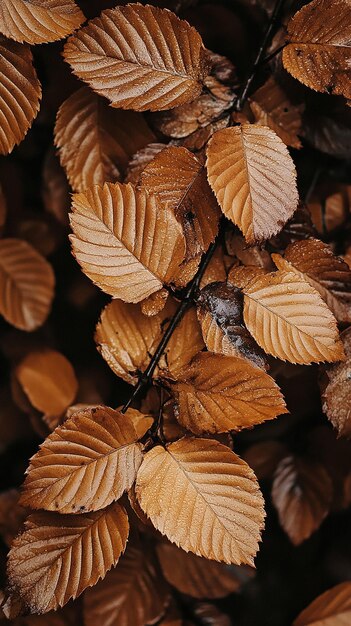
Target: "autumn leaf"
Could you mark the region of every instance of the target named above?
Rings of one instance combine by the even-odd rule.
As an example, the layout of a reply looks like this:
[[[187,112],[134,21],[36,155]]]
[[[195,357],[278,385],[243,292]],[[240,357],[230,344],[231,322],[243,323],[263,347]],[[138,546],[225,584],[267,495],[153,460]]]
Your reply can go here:
[[[319,596],[305,609],[298,616],[293,623],[293,626],[345,626],[351,617],[351,582],[343,582],[328,590]]]
[[[329,361],[331,362],[343,359],[344,355],[336,324],[336,320],[315,289],[310,286],[304,279],[293,272],[278,271],[258,277],[243,288],[244,294],[244,321],[248,329],[257,342],[267,353],[284,360],[294,363],[309,364],[313,362]]]
[[[158,291],[152,294],[147,298],[140,303],[140,307],[143,314],[147,316],[152,316],[156,315],[162,311],[166,305],[169,296],[169,292],[167,288],[163,288]]]
[[[340,364],[336,364],[327,368],[325,374],[325,385],[322,393],[323,411],[336,429],[339,435],[349,437],[351,434],[351,404],[350,389],[351,355],[351,332],[348,328],[340,336],[343,344],[346,356],[346,360]]]
[[[44,441],[39,450],[31,459],[21,497],[22,505],[63,513],[79,513],[99,510],[120,498],[124,491],[128,490],[134,482],[137,470],[142,460],[142,446],[137,443],[137,433],[129,417],[107,407],[102,406],[77,412],[60,426]]]
[[[0,136],[0,154],[8,154],[18,144],[23,140],[39,110],[41,94],[41,86],[32,63],[32,54],[29,46],[6,40],[0,36],[0,113],[1,117]]]
[[[86,588],[94,585],[99,579],[104,577],[109,569],[116,564],[126,545],[129,530],[128,519],[124,510],[118,503],[114,503],[104,510],[88,514],[62,516],[56,513],[41,512],[31,515],[27,520],[25,532],[15,539],[8,557],[8,575],[10,584],[21,596],[31,612],[44,613],[64,605],[67,601],[80,595]],[[90,558],[93,552],[96,558]]]
[[[7,546],[10,546],[21,527],[27,516],[27,510],[19,504],[20,492],[16,489],[10,489],[5,491],[0,492],[0,534]]]
[[[71,37],[65,45],[64,56],[76,75],[87,83],[96,91],[109,99],[113,106],[125,109],[133,109],[139,111],[169,109],[194,99],[201,92],[203,80],[208,72],[206,53],[200,36],[195,29],[168,10],[148,5],[132,4],[103,11],[99,17],[91,21],[75,35]]]
[[[288,24],[288,44],[283,51],[283,62],[285,69],[301,82],[312,89],[337,95],[343,95],[347,98],[351,98],[351,84],[349,68],[351,59],[350,45],[351,31],[351,8],[348,0],[313,0],[294,15]]]
[[[121,178],[121,173],[125,170],[131,156],[155,138],[141,114],[128,111],[113,110],[104,99],[96,95],[89,88],[81,88],[69,97],[61,106],[58,112],[55,129],[55,144],[59,148],[61,164],[67,172],[67,176],[74,191],[81,192],[95,184],[102,185],[106,182],[115,182]]]
[[[26,242],[18,239],[1,239],[0,244],[0,289],[1,293],[0,304],[0,312],[9,323],[22,330],[30,331],[34,330],[43,324],[49,314],[54,294],[55,277],[51,265],[30,245]]]
[[[245,124],[216,132],[209,142],[207,150],[207,161],[208,179],[224,214],[240,228],[249,244],[266,239],[279,232],[285,223],[297,208],[298,198],[295,167],[286,147],[278,136],[269,128],[257,125]]]
[[[130,160],[127,168],[126,173],[125,182],[129,182],[136,185],[140,182],[140,178],[141,174],[145,168],[154,158],[161,151],[166,148],[166,144],[159,142],[152,142],[147,145],[136,152]]]
[[[234,430],[239,431],[244,428],[248,428],[287,412],[284,400],[278,387],[272,378],[258,367],[241,358],[208,353],[199,353],[187,367],[183,369],[179,375],[176,383],[172,385],[171,391],[176,400],[176,414],[181,424],[195,434],[223,432]]]
[[[185,550],[204,557],[228,563],[252,565],[257,550],[264,519],[263,499],[254,475],[246,463],[225,446],[213,440],[185,437],[180,440],[165,447],[156,446],[146,454],[137,476],[136,492],[140,505],[151,520],[154,526],[171,541]]]
[[[242,456],[255,473],[259,481],[271,478],[273,475],[279,462],[287,455],[287,448],[282,442],[273,440],[256,442],[246,450]]]
[[[172,282],[176,277],[185,254],[185,241],[179,224],[171,212],[160,208],[155,197],[142,189],[136,189],[130,184],[125,185],[107,183],[102,186],[95,186],[73,197],[71,225],[74,234],[70,237],[73,251],[85,274],[104,291],[127,302],[139,302],[161,288],[164,282]],[[138,227],[143,223],[143,228]]]

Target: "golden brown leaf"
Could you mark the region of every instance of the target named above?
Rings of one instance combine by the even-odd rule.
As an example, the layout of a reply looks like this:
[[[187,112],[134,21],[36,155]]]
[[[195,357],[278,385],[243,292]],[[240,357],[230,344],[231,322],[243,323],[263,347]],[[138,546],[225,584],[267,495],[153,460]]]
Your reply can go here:
[[[90,85],[94,90],[108,98],[114,107],[141,111],[169,109],[194,99],[201,92],[203,80],[207,74],[207,58],[200,35],[189,24],[166,9],[138,4],[132,4],[103,11],[99,17],[90,21],[87,26],[69,39],[64,50],[64,57],[70,64],[75,74]]]
[[[29,46],[6,40],[0,37],[0,112],[1,116],[0,137],[0,154],[7,154],[13,150],[14,146],[22,142],[38,112],[41,95],[41,86],[32,63],[33,58]]]
[[[122,494],[132,486],[142,459],[142,445],[137,443],[137,434],[133,424],[126,415],[106,407],[102,406],[77,412],[60,426],[44,441],[39,450],[31,459],[21,497],[21,505],[64,513],[78,513],[96,511],[105,507],[120,498]]]
[[[141,310],[144,315],[148,316],[152,316],[156,315],[162,311],[166,305],[169,294],[168,290],[165,288],[163,288],[158,291],[152,294],[147,298],[140,303]]]
[[[144,169],[154,158],[154,157],[166,147],[166,144],[154,142],[147,145],[134,154],[129,163],[126,172],[125,182],[129,182],[136,185],[140,182],[140,176]]]
[[[351,397],[350,390],[351,368],[351,330],[349,328],[340,335],[346,356],[346,361],[327,368],[326,373],[326,385],[322,395],[323,407],[323,411],[336,429],[339,435],[349,437],[351,436]]]
[[[203,558],[187,552],[170,543],[161,543],[157,545],[157,553],[163,573],[167,581],[179,591],[196,598],[221,598],[237,590],[240,586],[240,582],[226,566]]]
[[[185,254],[185,240],[179,224],[171,212],[158,206],[156,198],[142,189],[134,189],[132,185],[106,183],[102,186],[94,186],[83,193],[74,195],[72,208],[73,212],[70,217],[72,229],[75,234],[70,237],[74,254],[86,275],[105,292],[127,302],[139,302],[160,289],[166,283],[172,282],[176,277]]]
[[[328,474],[322,465],[302,458],[288,456],[281,460],[276,470],[272,488],[272,501],[278,512],[280,522],[293,544],[298,545],[308,538],[313,532],[317,530],[329,511],[332,500],[332,482]]]
[[[348,581],[337,585],[328,590],[319,596],[305,609],[298,616],[293,623],[293,626],[347,626],[351,619],[351,582]]]
[[[74,191],[82,192],[89,187],[95,184],[102,185],[106,182],[115,182],[121,178],[121,171],[125,170],[131,156],[146,145],[154,140],[154,135],[147,125],[142,115],[134,112],[116,110],[109,106],[106,101],[92,92],[89,88],[83,87],[70,96],[61,106],[58,112],[55,130],[55,144],[59,148],[61,164],[65,169],[70,183]]]
[[[227,275],[224,252],[222,247],[217,246],[213,255],[204,273],[200,283],[200,288],[202,289],[209,284],[213,282],[221,282],[226,281]]]
[[[307,86],[317,91],[330,93],[351,98],[350,64],[351,60],[350,44],[351,34],[351,7],[348,0],[313,0],[294,15],[288,25],[288,44],[283,51],[283,65],[294,77]]]
[[[126,545],[129,530],[128,519],[125,511],[118,503],[114,503],[104,510],[89,514],[64,516],[54,513],[42,512],[31,515],[27,520],[25,532],[15,539],[9,554],[8,565],[8,574],[10,585],[19,593],[31,612],[44,613],[63,605],[80,595],[86,588],[95,585],[98,580],[104,577],[109,569],[116,564]]]
[[[226,236],[225,240],[227,249],[229,254],[234,256],[245,266],[253,266],[265,269],[266,270],[272,270],[274,267],[269,252],[262,247],[258,246],[248,246],[243,236],[238,234],[234,231],[226,232]]]
[[[318,185],[307,204],[313,223],[317,230],[322,236],[335,230],[340,227],[347,219],[351,209],[351,187],[340,183],[332,182],[328,180],[323,184]]]
[[[2,239],[0,243],[0,312],[8,322],[22,330],[33,331],[45,322],[50,310],[54,294],[55,277],[50,264],[26,242],[18,239]]]
[[[64,37],[70,34],[81,25],[85,18],[83,14],[77,5],[74,0],[30,0],[2,0],[0,8],[0,32],[6,36],[19,42],[27,42],[31,44],[37,44],[55,41]]]
[[[268,127],[250,124],[245,124],[216,132],[208,144],[207,153],[207,161],[208,179],[224,214],[241,229],[248,243],[266,239],[279,232],[297,208],[298,198],[295,167],[286,147],[278,136]]]
[[[185,550],[207,558],[234,564],[246,563],[252,565],[257,550],[264,519],[263,499],[253,472],[240,458],[225,446],[213,440],[185,437],[180,440],[165,447],[156,446],[146,454],[137,476],[136,491],[140,505],[157,529],[174,543]]]
[[[293,363],[308,364],[315,362],[328,361],[332,362],[344,359],[344,353],[337,329],[336,320],[316,290],[310,286],[308,282],[293,272],[278,271],[259,276],[243,288],[244,294],[244,322],[256,341],[267,353],[279,358]]]
[[[248,428],[287,412],[286,406],[279,388],[271,377],[255,365],[241,358],[208,353],[199,353],[188,366],[182,370],[171,390],[176,399],[176,414],[181,424],[196,434],[207,433],[218,433],[232,430],[239,431],[244,428]]]
[[[145,414],[134,408],[129,407],[125,414],[127,418],[131,421],[135,429],[138,439],[141,439],[151,427],[154,421],[153,416],[149,414]],[[121,406],[118,410],[121,410]]]
[[[84,599],[84,622],[86,626],[109,626],[114,623],[120,626],[143,626],[148,623],[153,623],[161,617],[165,609],[168,594],[166,586],[158,572],[153,555],[145,546],[131,543],[115,568],[95,587],[87,592]]]

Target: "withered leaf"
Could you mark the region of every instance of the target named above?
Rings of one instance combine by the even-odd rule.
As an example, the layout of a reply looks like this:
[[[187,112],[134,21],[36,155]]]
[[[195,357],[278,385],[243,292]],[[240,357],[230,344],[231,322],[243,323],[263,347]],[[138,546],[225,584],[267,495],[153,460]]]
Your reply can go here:
[[[243,289],[249,286],[249,284],[259,277],[265,276],[268,272],[263,267],[259,267],[255,265],[250,265],[246,266],[233,266],[230,271],[228,275],[228,282],[233,285],[240,289]]]
[[[212,282],[222,282],[226,280],[227,276],[226,260],[222,246],[217,246],[213,255],[202,277],[200,284],[200,288],[202,289]]]
[[[284,400],[279,388],[271,377],[259,368],[245,359],[229,356],[207,353],[199,353],[186,368],[181,371],[176,382],[171,389],[176,401],[176,414],[181,424],[195,434],[224,432],[232,430],[239,431],[244,428],[248,428],[287,412]]]
[[[276,470],[272,488],[272,501],[278,512],[280,522],[292,542],[297,545],[307,539],[312,533],[318,529],[321,523],[328,513],[332,502],[332,482],[328,474],[322,465],[304,458],[300,458],[292,456],[288,456],[280,461]]]
[[[9,322],[17,328],[28,331],[34,330],[44,323],[50,311],[54,294],[55,278],[51,265],[27,242],[17,239],[1,239],[0,244],[0,312],[5,318]]]
[[[288,25],[288,44],[283,51],[283,65],[294,77],[307,86],[317,91],[330,93],[351,98],[350,64],[351,60],[350,42],[351,36],[351,7],[348,0],[313,0],[296,13]]]
[[[70,217],[72,229],[75,234],[70,236],[73,251],[85,274],[104,291],[127,302],[139,302],[161,288],[164,282],[172,282],[176,277],[185,254],[185,240],[180,226],[172,212],[160,207],[155,196],[149,194],[143,189],[135,189],[131,184],[107,183],[102,186],[94,186],[83,193],[74,195],[72,208],[73,212]]]
[[[154,420],[153,416],[149,414],[145,414],[134,408],[129,407],[125,414],[126,416],[132,423],[136,432],[138,440],[142,438],[152,425]]]
[[[351,618],[351,582],[348,581],[337,585],[328,590],[319,596],[305,609],[298,616],[293,623],[293,626],[346,626]]]
[[[248,329],[257,342],[267,353],[279,358],[293,363],[308,364],[315,362],[327,361],[334,362],[344,358],[343,346],[340,340],[335,318],[321,298],[318,292],[303,278],[292,272],[278,271],[258,277],[243,288],[244,294],[244,321]]]
[[[185,550],[214,560],[237,564],[245,563],[251,565],[257,550],[264,519],[263,499],[255,477],[249,466],[227,447],[213,440],[185,437],[180,440],[165,447],[156,446],[146,454],[137,476],[136,492],[140,505],[157,529],[174,543]]]
[[[251,124],[242,125],[217,131],[210,140],[207,150],[207,161],[208,179],[224,214],[241,229],[248,243],[266,239],[279,232],[285,223],[297,208],[298,198],[295,167],[286,147],[280,138],[268,127]]]
[[[203,80],[208,72],[207,56],[200,36],[195,29],[168,10],[136,3],[103,11],[99,17],[92,20],[74,36],[70,37],[64,49],[64,56],[77,76],[88,83],[94,90],[108,98],[113,106],[140,111],[169,109],[194,99],[201,92]]]
[[[83,191],[94,184],[102,185],[106,182],[115,182],[121,178],[121,172],[125,170],[131,156],[146,145],[154,140],[154,135],[147,125],[142,115],[134,112],[115,110],[102,98],[93,93],[89,88],[84,87],[75,92],[61,106],[58,112],[55,130],[55,142],[60,152],[61,163],[67,172],[67,176],[74,191]]]
[[[161,312],[164,308],[167,302],[169,295],[169,291],[165,288],[163,288],[158,291],[152,294],[147,298],[140,303],[141,310],[144,315],[148,316],[152,316],[156,315]]]
[[[154,142],[147,145],[135,153],[129,162],[126,172],[125,182],[129,182],[136,185],[140,182],[140,176],[145,167],[154,159],[154,157],[166,147],[166,144],[157,142]]]
[[[326,384],[322,394],[323,410],[326,415],[336,429],[339,435],[349,437],[351,436],[351,399],[350,388],[351,366],[351,330],[347,329],[340,335],[346,356],[345,362],[328,367],[325,374],[326,380]]]
[[[26,506],[64,513],[79,513],[100,510],[120,498],[124,491],[128,490],[133,483],[142,459],[142,445],[137,443],[137,434],[132,422],[128,416],[107,407],[100,407],[79,411],[61,425],[44,441],[39,450],[31,459],[21,497],[21,503]]]
[[[347,219],[350,212],[351,202],[351,187],[349,186],[327,180],[327,181],[317,186],[314,192],[308,202],[307,206],[312,218],[313,223],[319,233],[322,235],[333,232],[335,229],[340,228]]]
[[[161,617],[165,609],[168,593],[167,587],[159,574],[152,552],[142,545],[131,543],[115,569],[109,572],[105,579],[92,589],[87,591],[84,598],[84,622],[86,626],[96,626],[97,622],[101,626],[108,626],[112,624],[118,624],[118,626],[143,626],[147,623],[153,623]]]
[[[269,252],[264,247],[256,246],[249,246],[245,241],[243,236],[231,230],[226,232],[226,238],[225,240],[227,249],[229,254],[235,256],[243,265],[261,267],[266,270],[274,269]]]
[[[116,564],[126,545],[129,529],[128,519],[125,511],[118,503],[114,503],[104,510],[88,514],[63,516],[57,513],[41,512],[31,515],[27,520],[25,532],[15,539],[9,554],[8,563],[8,575],[10,584],[21,596],[31,612],[44,613],[63,605],[78,596],[88,587],[95,585],[98,580],[104,577],[109,569]]]
[[[33,58],[29,45],[9,41],[0,36],[0,112],[1,116],[0,137],[0,154],[6,155],[13,150],[14,146],[22,142],[38,112],[41,95],[41,86],[32,62]]]

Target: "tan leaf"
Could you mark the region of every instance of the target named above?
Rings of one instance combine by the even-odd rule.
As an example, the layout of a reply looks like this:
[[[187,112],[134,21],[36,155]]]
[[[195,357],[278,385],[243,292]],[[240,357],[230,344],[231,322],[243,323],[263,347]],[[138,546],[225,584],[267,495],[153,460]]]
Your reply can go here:
[[[249,331],[265,352],[281,359],[294,363],[307,364],[323,361],[337,361],[343,359],[344,355],[336,324],[336,320],[318,293],[301,277],[292,272],[279,271],[260,276],[243,287],[244,294],[244,321]]]
[[[193,258],[199,254],[206,251],[217,235],[220,211],[214,195],[207,182],[205,167],[186,148],[178,147],[168,147],[160,152],[146,167],[141,175],[141,184],[151,193],[155,193],[162,204],[172,211],[182,226],[186,241],[186,260]]]
[[[65,169],[70,183],[74,191],[81,192],[94,184],[102,185],[106,182],[115,182],[121,178],[121,170],[125,170],[131,156],[146,145],[154,140],[154,135],[147,125],[142,115],[134,112],[116,110],[109,106],[107,102],[95,94],[88,87],[83,87],[70,96],[61,106],[58,112],[55,130],[55,144],[59,148],[61,164]]]
[[[246,563],[252,565],[254,557],[257,551],[264,520],[264,506],[263,499],[253,472],[240,458],[225,446],[213,440],[185,437],[180,440],[165,447],[156,446],[146,454],[137,476],[136,491],[140,505],[157,529],[171,541],[185,550],[207,558],[237,564]]]
[[[27,42],[31,44],[37,44],[55,41],[64,37],[70,34],[84,22],[85,18],[77,4],[72,0],[41,0],[2,0],[0,8],[0,32],[6,36],[19,42]]]
[[[255,123],[271,128],[282,140],[287,145],[298,149],[302,147],[301,143],[298,137],[302,129],[302,117],[303,105],[293,105],[284,91],[275,80],[272,76],[250,97],[250,106],[255,118]]]
[[[176,400],[176,414],[181,424],[195,434],[224,432],[232,430],[239,431],[244,428],[248,428],[287,412],[284,400],[279,388],[271,377],[255,365],[241,358],[208,353],[199,353],[186,368],[182,370],[171,390]]]
[[[18,489],[8,489],[10,490],[0,492],[0,533],[6,544],[10,546],[12,541],[20,529],[27,515],[27,511],[19,503],[19,499],[20,495]]]
[[[327,383],[322,395],[323,411],[336,429],[339,435],[349,437],[351,436],[351,397],[350,390],[351,368],[351,330],[347,329],[340,336],[343,344],[346,356],[346,361],[327,368],[326,373],[326,379]]]
[[[288,25],[288,44],[283,51],[283,62],[285,69],[301,82],[312,89],[317,91],[343,95],[347,98],[351,98],[350,64],[351,60],[350,44],[351,36],[351,7],[348,0],[314,0],[294,15]]]
[[[316,239],[309,239],[290,244],[284,254],[284,259],[279,255],[273,254],[272,257],[279,270],[292,271],[305,278],[309,284],[317,290],[336,318],[340,322],[351,322],[351,271],[347,264],[339,257],[335,256],[328,245]]]
[[[344,582],[333,587],[319,596],[305,609],[298,616],[293,623],[293,626],[346,626],[351,618],[351,582]]]
[[[330,233],[339,228],[347,219],[351,209],[351,186],[328,180],[318,185],[308,201],[307,206],[311,216],[314,225],[319,233],[323,236],[327,233]]]
[[[227,276],[225,257],[222,246],[217,246],[213,255],[204,273],[200,283],[200,288],[202,289],[209,284],[213,282],[222,282],[226,280]]]
[[[118,503],[114,503],[104,510],[88,514],[63,516],[55,513],[42,512],[31,515],[28,519],[25,532],[15,539],[9,554],[8,563],[8,576],[11,587],[18,591],[31,612],[45,613],[60,606],[77,597],[88,587],[95,585],[118,560],[125,548],[129,530],[128,519],[125,511]]]
[[[237,590],[240,586],[240,582],[226,566],[203,558],[195,555],[190,552],[188,553],[171,543],[161,543],[157,545],[157,554],[161,565],[162,571],[167,581],[179,591],[196,598],[221,598]]]
[[[214,133],[220,129],[227,128],[230,121],[229,115],[219,119],[219,120],[212,122],[203,128],[201,128],[194,132],[190,135],[182,140],[181,141],[182,146],[193,152],[198,153],[204,149],[207,143]]]
[[[207,161],[208,179],[224,214],[241,229],[248,243],[266,239],[279,232],[298,206],[298,195],[296,185],[296,172],[294,164],[284,143],[270,128],[257,125],[245,124],[219,131],[214,134],[208,145],[207,152]]]
[[[156,315],[162,311],[166,305],[169,294],[168,290],[165,288],[163,288],[158,291],[152,294],[147,298],[140,303],[141,310],[144,315],[148,316],[152,316]]]
[[[126,304],[119,300],[112,301],[102,312],[101,319],[97,327],[95,338],[100,352],[111,368],[116,374],[128,382],[133,383],[138,382],[138,371],[144,371],[149,363],[150,355],[154,353],[162,337],[165,328],[168,324],[177,307],[177,303],[173,300],[169,299],[164,309],[158,314],[150,317],[143,315],[139,305]],[[189,309],[175,330],[165,350],[165,355],[160,360],[159,366],[172,376],[176,376],[179,369],[189,362],[194,355],[204,347],[200,328],[197,321],[195,309]],[[158,376],[159,369],[155,369],[155,376]]]
[[[64,50],[64,57],[71,65],[75,74],[90,85],[94,90],[108,98],[114,107],[141,111],[169,109],[194,99],[201,92],[203,80],[207,73],[207,59],[201,38],[197,31],[170,11],[149,5],[131,4],[125,6],[103,11],[99,17],[90,21],[87,26],[69,39]]]
[[[317,530],[329,511],[332,500],[332,482],[328,474],[322,465],[302,458],[288,456],[281,460],[276,470],[272,488],[272,501],[278,512],[280,522],[292,542],[296,545],[301,543]]]
[[[132,423],[136,432],[138,439],[141,439],[151,427],[153,425],[154,419],[152,415],[142,413],[138,410],[134,408],[129,407],[125,414],[126,416]],[[117,410],[119,410],[123,407],[121,407]]]
[[[140,182],[140,176],[145,167],[150,163],[156,155],[166,147],[166,144],[162,143],[153,142],[144,147],[134,154],[128,165],[126,173],[125,182],[130,182],[136,185]]]
[[[60,426],[44,441],[39,450],[31,459],[21,497],[22,505],[63,513],[79,513],[99,510],[120,498],[124,491],[128,490],[133,483],[142,459],[142,445],[137,443],[137,434],[132,422],[127,416],[107,407],[100,406],[78,412]]]
[[[234,256],[245,266],[253,266],[268,270],[272,270],[274,267],[269,252],[262,247],[258,246],[248,246],[243,236],[238,234],[234,230],[226,232],[225,240],[227,249],[229,254]]]
[[[15,375],[29,401],[33,407],[44,414],[44,418],[49,427],[53,424],[57,424],[57,418],[63,415],[68,406],[72,404],[77,393],[78,388],[78,384],[73,367],[64,355],[56,351],[47,349],[42,351],[32,352],[27,355],[19,364],[16,368]]]
[[[0,36],[0,113],[1,117],[0,136],[0,154],[6,155],[13,150],[14,146],[22,142],[38,112],[41,95],[41,86],[32,63],[33,59],[29,46],[8,41]]]
[[[74,235],[70,235],[73,251],[85,274],[105,292],[129,302],[139,302],[161,288],[164,282],[171,282],[176,276],[185,254],[185,241],[179,224],[171,212],[161,208],[154,197],[141,189],[134,189],[131,184],[124,185],[107,183],[103,186],[95,186],[73,197],[71,224]]]
[[[161,617],[164,611],[167,600],[167,588],[159,574],[152,554],[146,547],[129,543],[126,552],[122,557],[117,567],[112,570],[101,583],[86,593],[84,599],[84,620],[85,626],[109,626],[114,623],[120,626],[143,626],[148,623],[153,623]]]
[[[22,330],[33,331],[45,322],[50,310],[54,294],[55,277],[51,265],[30,245],[26,242],[18,239],[2,239],[0,243],[0,312],[8,322]]]

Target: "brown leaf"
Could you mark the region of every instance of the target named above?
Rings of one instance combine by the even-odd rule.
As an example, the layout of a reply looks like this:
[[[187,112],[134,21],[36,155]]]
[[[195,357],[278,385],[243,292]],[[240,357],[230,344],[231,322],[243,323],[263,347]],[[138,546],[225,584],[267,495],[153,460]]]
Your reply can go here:
[[[221,598],[237,590],[240,586],[240,582],[226,566],[203,558],[187,552],[170,543],[161,543],[157,545],[157,554],[161,565],[162,571],[167,581],[179,591],[196,598]]]
[[[165,609],[168,594],[166,586],[159,574],[152,553],[144,546],[132,543],[128,545],[126,552],[122,557],[116,568],[112,569],[103,581],[84,595],[84,620],[85,626],[108,626],[112,624],[118,624],[118,626],[143,626],[148,623],[153,623],[161,617]]]
[[[125,170],[131,156],[136,152],[155,139],[154,135],[147,125],[142,115],[134,112],[115,110],[103,99],[96,95],[88,87],[83,87],[70,96],[61,106],[58,112],[55,129],[55,144],[59,148],[61,164],[67,172],[67,176],[74,191],[82,192],[89,187],[95,184],[102,185],[106,182],[115,182],[121,178],[121,170]]]
[[[229,128],[216,132],[208,144],[207,159],[208,179],[224,214],[241,229],[248,243],[266,239],[279,232],[286,221],[290,218],[297,207],[298,198],[295,167],[286,147],[278,136],[269,128],[251,124]]]
[[[94,186],[83,193],[74,195],[70,220],[74,235],[70,236],[73,252],[86,275],[105,292],[127,302],[139,302],[161,288],[164,282],[168,283],[175,279],[185,255],[185,240],[178,222],[171,212],[159,206],[155,197],[149,194],[143,189],[134,189],[130,183],[126,185],[106,183],[102,186]],[[143,224],[143,228],[139,228],[139,224]]]
[[[227,276],[226,261],[224,253],[223,248],[219,246],[217,246],[213,255],[212,256],[210,261],[206,268],[201,280],[200,284],[200,288],[202,289],[212,282],[222,282],[226,280]]]
[[[114,107],[141,111],[169,109],[194,99],[201,91],[203,80],[207,74],[207,59],[201,38],[197,31],[168,10],[148,5],[131,4],[103,11],[99,17],[92,20],[75,35],[70,38],[65,46],[64,53],[65,60],[69,62],[75,74],[90,85],[95,91],[107,97]]]
[[[305,609],[298,616],[293,623],[293,626],[346,626],[351,618],[351,582],[344,582],[333,587],[319,596]]]
[[[140,307],[143,314],[147,316],[152,316],[156,315],[162,311],[166,305],[169,294],[168,290],[165,288],[163,288],[158,291],[152,294],[147,298],[140,303]]]
[[[305,85],[317,91],[343,95],[347,98],[351,98],[351,83],[349,69],[351,58],[350,49],[351,27],[351,8],[348,0],[313,0],[294,15],[288,25],[288,44],[283,51],[283,63],[285,68],[296,78]]]
[[[31,44],[37,44],[55,41],[64,37],[70,34],[84,22],[85,17],[79,8],[73,0],[45,0],[44,4],[41,0],[2,0],[0,8],[0,32],[6,36],[19,42],[27,42]]]
[[[287,455],[279,464],[276,470],[272,488],[272,501],[278,512],[280,522],[293,544],[298,545],[308,538],[317,530],[330,509],[332,498],[332,482],[328,474],[322,465],[305,459]]]
[[[16,368],[15,375],[29,401],[34,408],[44,414],[44,419],[49,427],[55,427],[59,418],[63,415],[68,406],[72,404],[76,396],[78,388],[78,384],[74,370],[71,364],[64,355],[56,351],[47,349],[42,351],[32,352],[27,355],[19,364]]]
[[[33,247],[26,242],[18,239],[2,239],[0,243],[0,288],[1,292],[0,305],[0,312],[9,323],[22,330],[33,331],[45,322],[50,310],[54,294],[55,277],[51,266]]]
[[[293,272],[279,271],[259,276],[243,288],[244,294],[244,322],[256,341],[267,353],[279,358],[293,363],[308,364],[315,362],[328,361],[332,362],[344,359],[344,353],[337,329],[336,320],[316,290],[309,285],[307,281]]]
[[[27,521],[25,532],[15,539],[9,554],[8,565],[8,575],[10,584],[21,596],[31,612],[44,613],[63,605],[80,595],[86,588],[96,584],[118,560],[125,548],[129,530],[128,519],[125,511],[118,503],[114,503],[104,510],[89,514],[64,516],[54,513],[42,512],[31,515]]]
[[[292,271],[303,277],[310,285],[316,289],[339,322],[351,322],[351,271],[347,264],[339,257],[335,256],[328,245],[316,239],[309,239],[290,244],[284,254],[284,259],[279,255],[273,254],[272,257],[279,270]]]
[[[138,439],[141,439],[151,427],[154,421],[154,417],[151,415],[142,413],[138,410],[129,406],[125,414],[126,416],[132,423],[136,432]],[[118,410],[121,410],[121,406]]]
[[[126,415],[106,407],[102,406],[77,412],[60,426],[44,441],[39,450],[31,459],[21,497],[21,505],[64,513],[78,513],[96,511],[105,507],[120,498],[122,494],[132,486],[142,459],[142,445],[137,443],[137,434],[132,422]]]
[[[166,144],[154,142],[147,145],[134,154],[129,163],[126,172],[125,182],[129,182],[136,185],[139,183],[141,174],[144,169],[154,158],[158,154],[166,147]]]
[[[264,369],[268,369],[268,364],[264,353],[255,342],[243,324],[243,297],[241,291],[228,283],[213,283],[202,289],[197,299],[197,313],[206,347],[210,352],[244,358]]]
[[[324,184],[318,185],[308,202],[308,209],[311,215],[313,223],[318,231],[322,236],[332,232],[336,229],[341,227],[343,223],[347,220],[351,207],[351,187],[346,185],[332,182],[328,180]]]
[[[235,233],[235,231],[226,231],[226,246],[229,254],[235,256],[243,265],[260,267],[266,270],[272,270],[274,266],[273,266],[269,252],[262,247],[256,246],[249,246],[241,235]]]
[[[346,355],[346,361],[327,368],[326,373],[326,379],[327,383],[322,395],[323,410],[340,436],[351,437],[351,398],[350,389],[351,367],[351,329],[349,328],[341,334],[341,338]]]
[[[6,155],[13,150],[14,146],[22,142],[38,112],[41,95],[41,86],[32,63],[33,57],[29,46],[6,40],[0,36],[0,112],[1,116],[0,139],[0,154]]]
[[[196,434],[206,433],[217,433],[248,428],[287,412],[283,397],[278,387],[272,378],[258,367],[241,358],[208,353],[199,353],[186,368],[182,370],[171,390],[176,400],[176,414],[181,424],[189,430]]]
[[[9,547],[20,529],[27,515],[27,511],[19,503],[19,499],[20,495],[18,489],[10,489],[0,493],[0,533],[5,542]]]
[[[264,519],[263,499],[253,472],[240,458],[225,446],[213,440],[185,437],[180,440],[165,447],[156,446],[146,454],[137,476],[136,491],[140,505],[157,529],[175,544],[195,554],[219,561],[238,564],[245,563],[252,565],[257,550]]]

